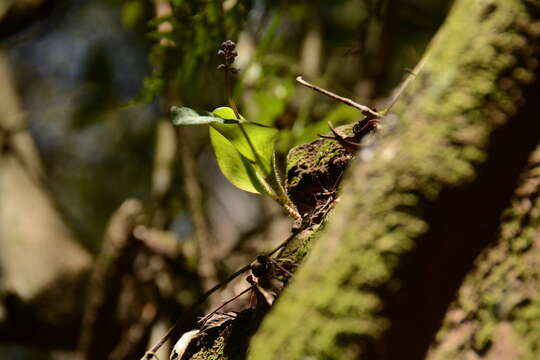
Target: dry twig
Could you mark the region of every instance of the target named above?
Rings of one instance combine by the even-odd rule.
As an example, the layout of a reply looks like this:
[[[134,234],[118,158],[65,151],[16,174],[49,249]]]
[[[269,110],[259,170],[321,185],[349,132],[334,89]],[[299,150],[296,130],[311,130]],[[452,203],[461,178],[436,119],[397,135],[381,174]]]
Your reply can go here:
[[[312,84],[303,79],[300,75],[296,79],[296,81],[305,86],[321,93],[332,98],[342,102],[361,111],[365,116],[369,115],[375,118],[379,118],[384,117],[379,113],[364,105],[359,104],[348,98],[342,97],[327,90]]]

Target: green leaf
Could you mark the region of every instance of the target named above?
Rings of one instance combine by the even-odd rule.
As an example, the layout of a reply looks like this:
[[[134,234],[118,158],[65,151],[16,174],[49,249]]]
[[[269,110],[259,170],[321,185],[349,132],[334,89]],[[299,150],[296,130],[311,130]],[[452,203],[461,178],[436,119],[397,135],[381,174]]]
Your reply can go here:
[[[274,149],[274,142],[278,129],[266,127],[256,123],[245,121],[241,116],[242,125],[246,132],[253,147],[253,150],[239,126],[228,126],[218,123],[212,123],[211,126],[227,139],[236,149],[243,156],[249,160],[257,169],[260,174],[264,177],[272,176],[272,160]],[[224,119],[236,119],[234,112],[230,107],[221,107],[214,110],[213,114]],[[257,163],[256,155],[260,160],[261,164]]]
[[[212,113],[213,116],[217,116],[225,121],[224,123],[236,123],[234,124],[240,123],[253,125],[269,129],[276,129],[273,127],[259,122],[255,122],[247,120],[240,114],[240,119],[237,119],[232,108],[228,107],[219,107],[214,109]]]
[[[258,173],[252,163],[238,151],[230,141],[218,131],[210,127],[210,135],[211,143],[219,166],[226,178],[237,187],[243,190],[254,193],[260,193],[272,196],[271,191],[268,186]]]
[[[229,107],[218,107],[212,111],[212,114],[219,117],[227,119],[236,119],[236,116],[233,109]],[[240,117],[243,121],[244,119],[244,118],[241,114]]]
[[[175,125],[196,125],[216,123],[223,124],[237,124],[241,122],[245,122],[245,120],[227,119],[222,118],[212,114],[206,116],[200,115],[194,110],[190,108],[173,106],[171,109],[172,120]]]
[[[210,113],[207,115],[201,115],[191,108],[185,107],[171,106],[171,112],[172,120],[175,125],[197,125],[218,123],[216,124],[236,125],[240,123],[247,123],[261,127],[270,128],[269,126],[254,122],[249,122],[242,117],[240,120],[236,119],[233,112],[232,117],[224,117],[219,115],[219,113]],[[217,109],[223,109],[222,107]],[[224,109],[230,109],[229,107]]]

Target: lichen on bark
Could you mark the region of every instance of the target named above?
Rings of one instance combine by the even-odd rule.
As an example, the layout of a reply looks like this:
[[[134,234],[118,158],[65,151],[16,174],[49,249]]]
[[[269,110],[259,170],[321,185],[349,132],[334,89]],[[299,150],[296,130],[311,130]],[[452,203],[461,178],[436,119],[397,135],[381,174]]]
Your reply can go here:
[[[428,60],[422,72],[393,110],[398,119],[397,126],[386,132],[367,163],[355,162],[342,192],[342,201],[328,222],[328,228],[317,242],[292,283],[266,318],[252,342],[249,352],[249,359],[352,359],[367,358],[390,359],[417,359],[424,355],[456,290],[481,249],[493,241],[501,213],[508,205],[523,165],[539,139],[540,125],[535,116],[538,112],[537,95],[540,88],[537,77],[539,3],[530,1],[506,0],[481,1],[462,0],[456,2],[452,12],[430,47]]]

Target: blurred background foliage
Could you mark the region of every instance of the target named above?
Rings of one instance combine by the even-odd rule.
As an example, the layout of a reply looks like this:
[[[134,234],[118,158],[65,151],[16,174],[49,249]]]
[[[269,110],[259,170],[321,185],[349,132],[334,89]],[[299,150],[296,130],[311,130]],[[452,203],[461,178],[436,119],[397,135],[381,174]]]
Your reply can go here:
[[[216,69],[220,59],[215,55],[220,43],[229,38],[238,42],[237,66],[240,72],[234,93],[243,114],[254,121],[275,125],[282,130],[279,150],[284,153],[293,145],[310,141],[319,133],[327,132],[327,120],[336,125],[355,121],[359,115],[356,110],[335,102],[296,85],[294,79],[299,74],[319,85],[368,105],[380,105],[404,76],[404,69],[413,67],[447,12],[450,0],[384,0],[296,1],[171,1],[125,0],[103,1],[64,0],[52,2],[55,8],[29,29],[7,38],[18,87],[28,113],[30,127],[45,161],[50,184],[66,216],[87,247],[95,251],[99,248],[100,235],[109,216],[123,199],[133,196],[150,202],[150,195],[156,120],[167,113],[169,105],[176,104],[209,111],[226,103],[221,75]],[[207,136],[198,134],[196,150],[201,167],[215,166],[202,160],[209,158]],[[173,189],[181,200],[181,178],[177,178]],[[171,7],[163,14],[156,14],[160,6]],[[183,211],[180,199],[176,216]],[[164,32],[157,28],[166,23]]]
[[[216,54],[222,40],[231,39],[238,43],[237,67],[240,71],[234,85],[234,96],[243,115],[251,120],[275,126],[280,129],[279,156],[282,160],[292,146],[314,140],[318,133],[326,133],[328,120],[336,125],[355,122],[359,116],[358,111],[296,85],[295,78],[299,75],[318,85],[367,105],[382,108],[392,91],[406,74],[405,69],[414,67],[449,9],[451,0],[312,0],[308,1],[228,0],[35,0],[16,1],[2,0],[0,4],[0,35],[3,47],[7,52],[31,133],[37,143],[46,168],[47,182],[58,208],[83,245],[95,255],[99,252],[105,227],[113,211],[127,198],[138,197],[153,220],[161,216],[160,226],[174,234],[178,241],[192,239],[196,223],[189,201],[199,201],[213,245],[228,258],[218,257],[217,269],[232,269],[245,261],[242,253],[255,254],[266,241],[279,242],[289,230],[290,222],[279,208],[261,197],[237,190],[222,177],[213,159],[206,128],[180,129],[176,134],[180,151],[188,151],[188,157],[177,156],[160,191],[159,150],[167,138],[160,129],[167,121],[170,105],[181,105],[208,111],[227,104],[222,74],[215,69],[221,60]],[[190,175],[194,177],[202,191],[198,198],[186,191]],[[194,174],[186,170],[186,160],[194,163]]]

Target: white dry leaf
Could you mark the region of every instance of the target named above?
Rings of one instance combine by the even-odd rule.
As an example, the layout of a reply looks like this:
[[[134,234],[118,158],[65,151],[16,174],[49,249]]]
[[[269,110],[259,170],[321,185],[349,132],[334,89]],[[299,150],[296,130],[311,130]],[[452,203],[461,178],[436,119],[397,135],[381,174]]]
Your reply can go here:
[[[195,337],[199,334],[199,330],[192,330],[183,334],[174,346],[171,352],[170,356],[170,360],[181,360],[184,354],[188,347]]]

